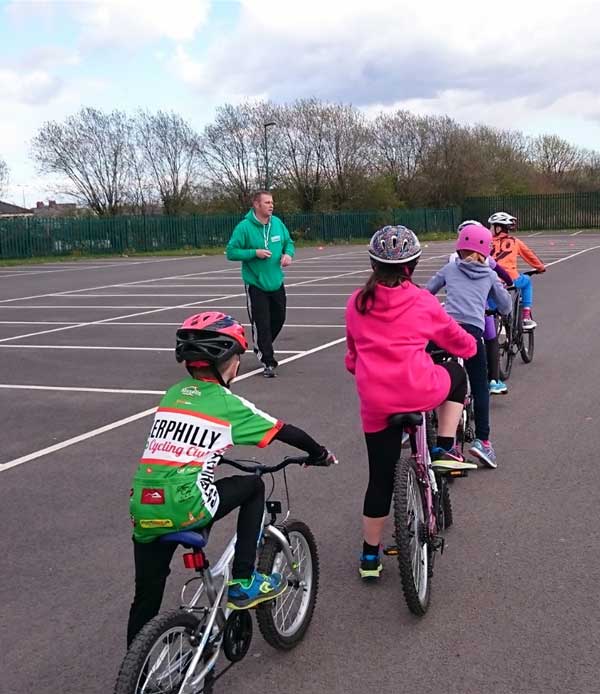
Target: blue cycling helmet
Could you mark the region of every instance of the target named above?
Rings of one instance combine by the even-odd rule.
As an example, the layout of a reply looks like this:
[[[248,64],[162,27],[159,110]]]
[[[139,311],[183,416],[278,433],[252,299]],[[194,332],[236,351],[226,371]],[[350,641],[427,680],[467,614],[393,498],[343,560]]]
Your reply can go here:
[[[422,253],[422,250],[418,239],[416,235],[413,231],[402,225],[396,226],[386,226],[375,232],[371,239],[368,250],[370,258],[381,263],[392,264],[405,264],[418,259]]]

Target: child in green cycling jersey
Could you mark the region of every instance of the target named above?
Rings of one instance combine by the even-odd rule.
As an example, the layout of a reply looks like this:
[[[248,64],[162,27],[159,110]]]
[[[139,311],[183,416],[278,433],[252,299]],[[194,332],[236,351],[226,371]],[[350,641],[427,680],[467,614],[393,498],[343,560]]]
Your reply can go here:
[[[190,375],[169,389],[160,402],[133,483],[130,502],[133,531],[135,570],[135,595],[130,611],[127,635],[128,646],[143,625],[158,613],[176,542],[157,542],[162,535],[185,530],[198,530],[206,527],[238,508],[237,536],[227,606],[231,609],[247,609],[283,594],[288,583],[280,574],[262,575],[255,571],[256,550],[264,511],[264,482],[257,475],[236,475],[215,481],[214,472],[224,452],[235,444],[265,447],[275,439],[303,450],[316,461],[335,460],[329,452],[303,431],[268,415],[246,400],[230,392],[229,385],[238,373],[241,355],[248,347],[243,327],[231,317],[219,312],[209,312],[189,317],[177,332],[176,358],[180,362],[184,362]]]

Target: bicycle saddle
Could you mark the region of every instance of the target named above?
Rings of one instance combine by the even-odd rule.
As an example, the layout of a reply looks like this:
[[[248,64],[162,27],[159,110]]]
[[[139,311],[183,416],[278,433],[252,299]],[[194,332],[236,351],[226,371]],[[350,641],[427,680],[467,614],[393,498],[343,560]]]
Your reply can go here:
[[[199,549],[205,547],[208,541],[209,533],[208,529],[203,529],[198,532],[192,531],[182,531],[170,533],[161,536],[158,541],[163,543],[166,542],[174,542],[182,545],[186,547],[191,547]]]
[[[399,413],[391,415],[388,419],[388,425],[392,427],[398,428],[403,430],[406,427],[422,426],[423,421],[422,412],[409,412],[407,413]]]

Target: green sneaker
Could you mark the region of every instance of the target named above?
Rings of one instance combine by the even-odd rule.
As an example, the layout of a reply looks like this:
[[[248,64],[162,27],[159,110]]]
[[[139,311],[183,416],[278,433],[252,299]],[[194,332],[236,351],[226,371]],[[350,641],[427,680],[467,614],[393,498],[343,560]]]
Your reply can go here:
[[[361,557],[359,569],[359,573],[362,579],[379,579],[381,573],[383,568],[380,555],[363,555]]]
[[[279,573],[274,573],[269,576],[254,571],[252,575],[249,579],[234,579],[228,583],[228,597],[227,608],[234,610],[250,609],[266,601],[272,600],[283,594],[287,588],[287,582]]]

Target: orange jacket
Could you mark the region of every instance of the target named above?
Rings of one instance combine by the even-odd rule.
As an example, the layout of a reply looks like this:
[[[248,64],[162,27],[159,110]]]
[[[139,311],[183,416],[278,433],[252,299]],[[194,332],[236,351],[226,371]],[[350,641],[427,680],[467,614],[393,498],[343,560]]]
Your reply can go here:
[[[506,270],[513,280],[519,276],[519,272],[517,268],[517,261],[519,256],[532,267],[537,270],[545,270],[544,264],[532,250],[521,240],[512,236],[503,234],[493,238],[491,256]]]

